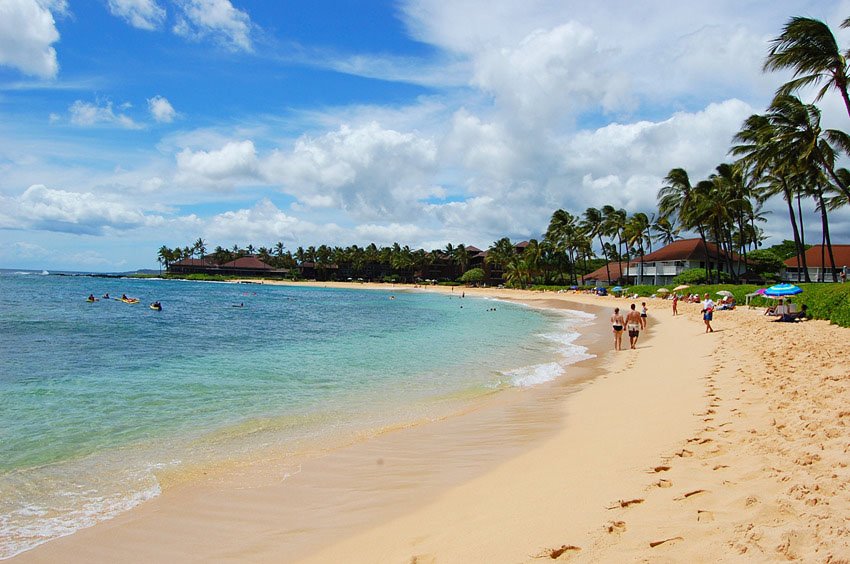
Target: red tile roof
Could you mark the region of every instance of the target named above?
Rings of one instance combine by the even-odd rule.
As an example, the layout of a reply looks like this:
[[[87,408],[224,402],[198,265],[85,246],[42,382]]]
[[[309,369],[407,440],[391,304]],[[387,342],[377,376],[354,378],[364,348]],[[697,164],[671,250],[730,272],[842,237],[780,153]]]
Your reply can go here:
[[[705,261],[706,257],[706,253],[700,238],[695,238],[691,239],[685,239],[676,241],[658,250],[644,256],[644,262],[653,262],[682,260]],[[716,259],[718,256],[725,257],[725,253],[721,252],[714,243],[707,242],[708,253],[711,259]],[[739,259],[738,255],[733,255],[733,258]]]
[[[255,257],[242,257],[222,265],[222,268],[239,268],[257,270],[273,270],[273,267],[261,261]]]
[[[622,272],[621,274],[620,263],[615,261],[608,263],[607,269],[604,265],[602,267],[594,271],[583,276],[584,281],[595,280],[603,282],[616,281],[626,274],[626,266],[625,260],[622,264]],[[637,274],[635,267],[637,263],[631,261],[629,269],[629,274]],[[610,271],[610,279],[607,277]]]
[[[187,259],[182,259],[176,262],[170,263],[171,266],[187,266],[208,267],[213,265],[213,262],[209,259],[205,258],[203,259],[185,258]]]
[[[845,266],[850,267],[850,245],[844,244],[832,244],[832,250],[836,268],[841,268]],[[806,251],[805,255],[807,267],[814,268],[821,268],[825,266],[821,261],[821,249],[822,245],[814,245]],[[788,267],[799,268],[797,256],[788,259],[783,263]],[[824,249],[824,260],[826,269],[832,267],[827,249]]]

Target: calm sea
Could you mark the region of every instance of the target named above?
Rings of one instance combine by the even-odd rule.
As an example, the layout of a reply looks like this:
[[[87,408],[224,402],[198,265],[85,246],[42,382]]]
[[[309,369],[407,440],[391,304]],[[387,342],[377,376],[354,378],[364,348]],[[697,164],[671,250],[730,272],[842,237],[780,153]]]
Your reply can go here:
[[[248,459],[267,448],[295,455],[319,444],[333,446],[390,427],[424,421],[450,413],[471,400],[504,388],[539,384],[564,374],[564,367],[589,355],[573,341],[593,317],[583,312],[536,310],[509,303],[441,294],[390,289],[386,291],[65,276],[0,271],[0,559],[113,516],[159,494],[163,476],[236,459]],[[139,305],[101,298],[105,295],[140,297]],[[162,302],[162,312],[147,307],[154,299]],[[101,299],[87,303],[89,293]]]

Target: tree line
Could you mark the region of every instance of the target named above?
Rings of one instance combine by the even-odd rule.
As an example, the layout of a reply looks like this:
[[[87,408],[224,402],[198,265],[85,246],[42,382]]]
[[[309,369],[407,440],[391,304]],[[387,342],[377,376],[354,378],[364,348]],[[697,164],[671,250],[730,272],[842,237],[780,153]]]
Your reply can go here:
[[[804,202],[812,204],[819,214],[823,265],[831,264],[833,281],[838,281],[829,228],[831,212],[850,204],[850,170],[837,164],[850,153],[850,137],[846,132],[821,126],[821,111],[817,105],[831,90],[839,94],[850,117],[847,61],[850,51],[841,51],[830,27],[813,18],[792,17],[771,44],[762,71],[792,70],[792,80],[780,86],[765,112],[748,117],[734,137],[728,154],[735,159],[718,165],[709,177],[694,182],[684,168],[671,168],[657,194],[657,211],[631,213],[610,205],[587,209],[579,216],[562,209],[555,211],[541,240],[531,239],[521,253],[507,237],[494,242],[487,250],[486,264],[510,285],[525,287],[532,284],[579,284],[582,275],[604,264],[611,280],[611,263],[619,262],[619,270],[628,280],[631,263],[652,252],[653,245],[667,245],[685,233],[697,233],[708,257],[708,242],[717,246],[724,264],[714,270],[705,262],[705,281],[719,283],[722,266],[736,283],[735,257],[766,258],[760,249],[765,238],[759,223],[765,222],[764,203],[781,197],[787,210],[794,251],[806,281],[810,282],[805,255],[807,245],[803,209]],[[215,248],[211,256],[218,265],[251,254],[280,269],[313,262],[319,270],[332,264],[348,264],[356,273],[370,263],[384,264],[403,277],[443,260],[457,267],[461,274],[466,272],[470,257],[464,244],[450,245],[438,250],[412,250],[395,242],[392,246],[307,247],[291,252],[280,242],[270,247]],[[176,249],[160,248],[157,260],[166,267],[177,259],[206,256],[205,242],[199,238],[194,245]],[[794,94],[807,87],[818,87],[812,104],[805,103]],[[841,28],[850,27],[850,17],[842,22]]]

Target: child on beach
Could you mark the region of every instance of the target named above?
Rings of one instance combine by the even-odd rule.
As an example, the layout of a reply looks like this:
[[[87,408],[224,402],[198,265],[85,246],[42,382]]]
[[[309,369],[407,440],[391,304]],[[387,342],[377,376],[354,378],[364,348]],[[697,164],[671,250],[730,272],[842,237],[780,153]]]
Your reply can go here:
[[[677,307],[679,299],[678,294],[674,294],[673,299],[672,306],[673,314],[674,316],[678,315],[678,312]]]

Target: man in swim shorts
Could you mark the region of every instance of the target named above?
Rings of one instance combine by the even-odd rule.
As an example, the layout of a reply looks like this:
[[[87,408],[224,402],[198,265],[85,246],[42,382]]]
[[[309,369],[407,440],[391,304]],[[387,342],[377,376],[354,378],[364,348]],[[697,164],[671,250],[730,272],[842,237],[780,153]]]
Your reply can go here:
[[[624,318],[620,312],[620,308],[615,308],[614,313],[611,317],[611,321],[614,334],[614,344],[615,350],[622,350],[622,339],[625,322]]]
[[[636,306],[633,302],[630,307],[630,311],[626,317],[626,326],[629,334],[630,342],[630,348],[635,350],[641,326],[641,320],[640,313],[636,310]]]

